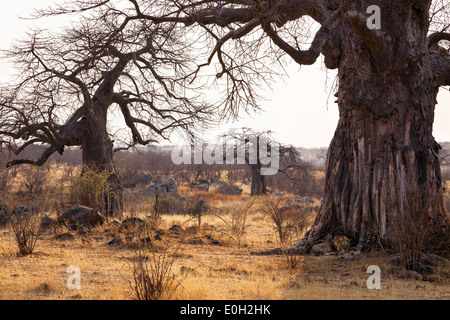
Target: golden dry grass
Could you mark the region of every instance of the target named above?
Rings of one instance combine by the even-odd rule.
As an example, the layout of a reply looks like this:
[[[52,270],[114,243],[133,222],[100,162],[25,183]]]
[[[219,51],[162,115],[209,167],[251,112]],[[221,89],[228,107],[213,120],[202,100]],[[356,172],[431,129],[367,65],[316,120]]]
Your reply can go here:
[[[250,210],[247,222],[249,226],[240,246],[230,236],[227,224],[230,220],[229,209],[242,207],[242,202],[251,201],[247,198],[219,199],[211,195],[221,214],[205,215],[202,220],[202,229],[196,233],[172,233],[167,230],[174,224],[183,225],[184,230],[198,222],[185,215],[164,216],[159,227],[165,231],[162,241],[154,241],[157,254],[166,248],[164,240],[170,242],[169,256],[175,258],[172,270],[181,284],[172,298],[177,299],[211,300],[272,299],[450,299],[450,266],[441,264],[436,269],[435,281],[428,282],[402,277],[403,271],[387,264],[390,254],[369,254],[354,261],[346,261],[340,256],[299,256],[296,268],[289,267],[285,256],[253,256],[248,252],[277,246],[272,225],[257,205]],[[10,228],[0,230],[0,299],[84,299],[107,300],[130,299],[131,264],[136,257],[135,246],[125,243],[116,247],[109,247],[106,243],[116,236],[126,237],[106,225],[93,229],[83,236],[74,231],[75,241],[58,241],[53,234],[44,234],[39,238],[34,254],[19,257]],[[368,265],[379,265],[382,271],[381,290],[369,290],[365,283],[369,276],[366,272]],[[66,283],[69,276],[67,269],[72,265],[78,266],[81,271],[81,290],[68,290]],[[202,240],[202,244],[191,244],[190,239]],[[210,238],[218,240],[220,244],[212,244]]]
[[[176,299],[210,300],[278,299],[450,299],[450,266],[438,263],[433,283],[404,277],[405,271],[386,263],[393,255],[385,254],[370,254],[352,261],[345,261],[342,256],[298,256],[296,268],[291,268],[286,256],[252,256],[249,251],[278,247],[273,224],[263,212],[261,199],[248,197],[248,186],[242,185],[244,192],[243,196],[223,195],[191,189],[187,186],[181,186],[179,190],[184,196],[203,197],[213,209],[202,217],[202,230],[192,233],[172,233],[168,230],[173,224],[181,225],[185,231],[189,226],[196,226],[199,222],[190,216],[181,214],[164,215],[158,228],[164,230],[162,240],[153,241],[157,255],[168,249],[168,256],[174,259],[172,271],[181,284],[172,297]],[[89,230],[85,234],[58,228],[57,233],[70,232],[75,236],[75,240],[59,241],[53,232],[46,232],[40,236],[33,254],[20,256],[10,227],[0,230],[0,299],[38,300],[43,299],[79,299],[112,300],[131,299],[130,282],[132,278],[131,267],[136,258],[136,241],[126,242],[125,237],[131,235],[118,232],[117,228],[109,226],[109,221],[105,225]],[[126,217],[130,216],[144,218],[151,214],[152,200],[138,188],[124,192]],[[238,244],[230,229],[233,212],[242,212],[245,207],[254,201],[247,213],[246,232]],[[382,269],[381,290],[369,290],[365,283],[369,276],[366,272],[369,265],[378,265]],[[68,268],[74,264],[81,269],[81,290],[71,290],[67,289]],[[53,168],[51,172],[58,172],[47,181],[54,184],[64,176],[64,168]],[[122,245],[111,247],[106,244],[115,237],[122,237]],[[20,173],[13,185],[15,191],[23,178]],[[212,239],[218,240],[219,244],[212,244]],[[286,195],[286,200],[294,197]]]

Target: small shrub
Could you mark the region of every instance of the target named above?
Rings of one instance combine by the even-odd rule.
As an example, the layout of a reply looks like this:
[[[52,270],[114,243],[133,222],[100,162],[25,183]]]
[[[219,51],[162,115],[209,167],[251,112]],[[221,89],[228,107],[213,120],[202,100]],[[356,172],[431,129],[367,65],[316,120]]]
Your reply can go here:
[[[294,241],[297,241],[301,234],[306,230],[309,225],[309,213],[307,209],[302,209],[286,206],[285,198],[266,195],[263,199],[263,211],[269,218],[273,222],[275,230],[277,241],[280,245],[289,267],[294,268],[298,265],[299,257],[295,251],[291,248]]]
[[[197,217],[198,223],[198,227],[200,230],[201,226],[201,222],[202,216],[210,211],[210,207],[207,202],[206,199],[206,195],[197,195],[199,196],[195,196],[188,198],[186,202],[184,212],[192,216]]]
[[[407,270],[418,271],[420,270],[421,266],[422,255],[425,248],[426,237],[430,229],[430,219],[427,210],[428,207],[427,200],[422,198],[420,194],[415,195],[410,195],[409,199],[410,203],[405,207],[409,208],[408,213],[403,215],[398,215],[393,222],[396,236],[396,240],[402,263]]]
[[[30,211],[31,212],[17,213],[13,213],[9,214],[9,219],[13,234],[19,250],[20,255],[26,255],[31,254],[34,250],[38,238],[41,232],[41,215],[36,212]]]
[[[132,278],[129,282],[131,290],[131,297],[136,300],[168,300],[174,295],[180,283],[173,272],[174,263],[179,255],[170,251],[170,243],[167,241],[164,246],[158,250],[153,247],[149,248],[146,244],[139,243],[136,257],[131,265]],[[147,238],[149,230],[144,228],[137,238]]]
[[[229,233],[235,238],[240,246],[243,237],[247,231],[249,227],[247,223],[247,217],[250,210],[254,203],[253,201],[249,203],[242,209],[234,209],[231,213],[231,221],[229,227]]]

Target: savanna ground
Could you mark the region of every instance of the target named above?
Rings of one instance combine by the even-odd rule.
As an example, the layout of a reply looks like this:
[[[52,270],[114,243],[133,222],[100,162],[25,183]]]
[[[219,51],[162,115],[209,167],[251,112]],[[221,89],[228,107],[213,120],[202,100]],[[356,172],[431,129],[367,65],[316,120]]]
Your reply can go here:
[[[145,188],[126,189],[124,194],[125,204],[125,213],[122,219],[108,219],[102,226],[74,231],[61,226],[44,232],[39,236],[33,253],[25,256],[19,254],[10,225],[0,230],[0,299],[19,299],[23,300],[46,299],[73,299],[108,300],[133,299],[133,267],[139,259],[137,247],[143,248],[139,239],[149,235],[152,242],[145,247],[149,254],[146,263],[163,262],[169,269],[169,275],[173,280],[162,297],[167,299],[220,300],[262,299],[266,300],[325,299],[439,299],[448,300],[450,296],[450,265],[436,262],[433,275],[424,280],[408,276],[406,270],[400,266],[388,263],[395,253],[366,253],[353,260],[345,259],[346,254],[331,256],[293,256],[281,255],[259,256],[251,255],[250,251],[278,247],[280,243],[272,221],[264,211],[265,205],[263,197],[249,197],[248,186],[243,185],[244,195],[221,195],[211,192],[191,190],[187,185],[179,188],[180,195],[205,200],[209,207],[201,217],[201,221],[187,214],[162,214],[157,225],[141,234],[136,235],[136,230],[120,231],[114,220],[119,222],[126,217],[148,218],[154,203],[144,193]],[[371,264],[381,268],[381,289],[368,290],[366,282],[370,275],[366,271]],[[73,290],[67,288],[68,268],[73,265],[79,266],[81,273],[81,288]],[[296,230],[283,245],[288,245],[300,237],[304,230]],[[59,235],[71,232],[75,239],[62,240]],[[121,237],[122,242],[115,246],[107,245],[110,241]],[[312,223],[315,213],[310,212],[306,223]],[[169,230],[174,225],[180,225],[182,230]],[[55,218],[58,213],[51,211],[46,214]]]

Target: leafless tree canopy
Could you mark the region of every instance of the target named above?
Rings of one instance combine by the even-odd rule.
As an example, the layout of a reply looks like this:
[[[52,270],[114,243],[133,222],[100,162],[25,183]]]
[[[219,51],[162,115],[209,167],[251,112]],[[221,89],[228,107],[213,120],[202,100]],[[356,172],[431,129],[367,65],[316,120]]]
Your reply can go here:
[[[116,147],[121,148],[147,144],[169,138],[174,129],[193,134],[195,127],[207,126],[211,119],[212,107],[207,105],[198,98],[197,88],[187,83],[186,75],[192,70],[194,57],[188,55],[181,40],[180,31],[172,22],[159,26],[148,20],[135,19],[136,11],[108,1],[100,3],[77,2],[36,14],[40,16],[55,14],[61,9],[80,12],[79,24],[67,27],[60,32],[45,30],[32,30],[24,40],[16,42],[13,48],[2,54],[13,62],[18,71],[16,80],[1,87],[0,114],[1,119],[0,130],[1,143],[10,147],[18,155],[29,146],[35,144],[43,144],[48,147],[39,159],[21,159],[10,161],[9,165],[24,163],[41,165],[55,152],[63,153],[65,147],[82,145],[87,132],[97,129],[91,127],[106,127],[112,110],[121,115],[128,130],[127,134],[108,132],[117,140]]]

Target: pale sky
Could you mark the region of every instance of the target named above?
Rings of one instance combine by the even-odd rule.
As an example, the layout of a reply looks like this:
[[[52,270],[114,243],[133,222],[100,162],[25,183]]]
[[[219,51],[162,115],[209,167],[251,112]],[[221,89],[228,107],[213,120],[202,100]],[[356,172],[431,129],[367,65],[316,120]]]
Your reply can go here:
[[[261,130],[273,130],[280,141],[286,144],[292,144],[299,147],[327,147],[332,139],[338,120],[338,111],[334,95],[332,90],[336,74],[321,68],[321,61],[312,66],[299,68],[294,62],[289,69],[289,76],[283,81],[273,86],[272,90],[267,89],[263,94],[269,101],[262,101],[261,105],[264,111],[260,114],[255,114],[250,117],[243,115],[240,121],[222,126],[217,134],[223,133],[228,128],[236,128],[246,126]],[[62,22],[57,19],[41,21],[31,20],[21,20],[18,16],[28,16],[32,11],[34,7],[41,8],[54,3],[54,0],[15,0],[2,3],[2,9],[0,13],[0,50],[9,48],[12,40],[24,37],[28,26],[50,27]],[[450,141],[450,94],[448,90],[441,89],[438,99],[439,104],[436,109],[436,117],[434,129],[434,136],[438,142]],[[9,67],[2,62],[0,66],[0,82],[8,81]],[[62,19],[63,23],[67,21],[67,17]]]

